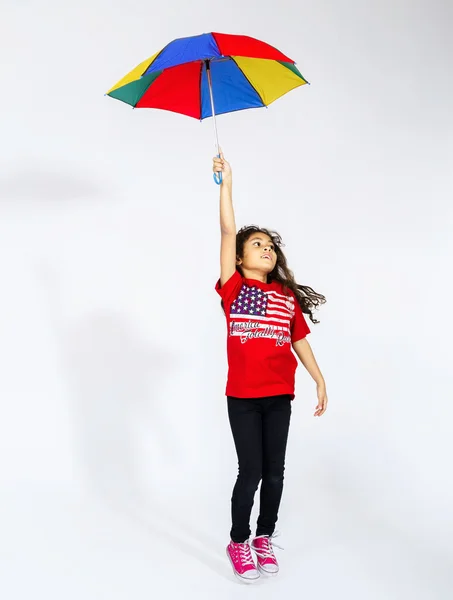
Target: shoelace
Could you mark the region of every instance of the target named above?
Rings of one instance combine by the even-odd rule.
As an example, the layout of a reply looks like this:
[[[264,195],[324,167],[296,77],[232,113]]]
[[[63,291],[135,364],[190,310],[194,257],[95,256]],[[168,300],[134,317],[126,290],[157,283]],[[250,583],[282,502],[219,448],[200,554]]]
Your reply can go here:
[[[252,565],[255,566],[255,565],[251,551],[251,549],[248,541],[242,544],[238,544],[239,548],[239,551],[241,562],[244,566],[248,565]]]
[[[273,558],[273,546],[282,550],[285,549],[274,542],[273,541],[274,538],[280,536],[279,532],[275,532],[270,536],[258,536],[254,539],[261,539],[265,540],[265,548],[257,549],[253,543],[253,549],[256,555],[263,559],[268,558]]]

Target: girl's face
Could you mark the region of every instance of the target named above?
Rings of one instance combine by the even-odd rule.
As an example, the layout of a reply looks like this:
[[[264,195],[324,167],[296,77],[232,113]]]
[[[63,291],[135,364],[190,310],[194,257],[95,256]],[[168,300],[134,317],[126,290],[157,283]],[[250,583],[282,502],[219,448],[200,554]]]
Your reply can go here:
[[[244,268],[250,271],[257,271],[266,274],[270,273],[275,267],[277,260],[274,244],[269,236],[263,233],[253,233],[244,245],[243,258],[239,260],[239,264]]]

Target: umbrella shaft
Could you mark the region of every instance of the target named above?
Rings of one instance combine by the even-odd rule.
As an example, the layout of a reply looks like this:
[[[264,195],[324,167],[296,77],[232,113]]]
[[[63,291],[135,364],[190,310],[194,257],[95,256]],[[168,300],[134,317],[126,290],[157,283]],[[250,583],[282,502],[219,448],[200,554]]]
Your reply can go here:
[[[215,110],[214,107],[214,100],[213,95],[211,75],[210,66],[210,60],[205,60],[206,66],[209,89],[213,121],[214,123],[215,141],[218,154],[220,154],[220,148],[218,138]]]

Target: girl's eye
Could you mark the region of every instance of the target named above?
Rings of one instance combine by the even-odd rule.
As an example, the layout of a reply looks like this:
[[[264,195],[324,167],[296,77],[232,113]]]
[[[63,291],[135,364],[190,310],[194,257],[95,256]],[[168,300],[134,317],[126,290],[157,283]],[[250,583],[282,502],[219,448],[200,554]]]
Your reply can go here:
[[[256,241],[252,244],[255,245],[261,246],[261,242],[257,241]],[[275,249],[274,245],[270,245],[270,249],[273,251],[275,251]]]

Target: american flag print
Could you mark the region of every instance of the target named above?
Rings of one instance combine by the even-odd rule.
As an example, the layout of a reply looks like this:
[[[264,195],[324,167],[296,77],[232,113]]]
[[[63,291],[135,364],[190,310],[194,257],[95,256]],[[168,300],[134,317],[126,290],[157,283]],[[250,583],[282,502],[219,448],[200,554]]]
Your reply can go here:
[[[249,286],[244,283],[241,288],[237,297],[231,305],[230,310],[230,328],[229,335],[234,336],[240,336],[243,343],[254,338],[270,338],[275,339],[277,345],[283,345],[291,341],[291,320],[295,313],[294,298],[275,291],[264,291],[256,286]]]

